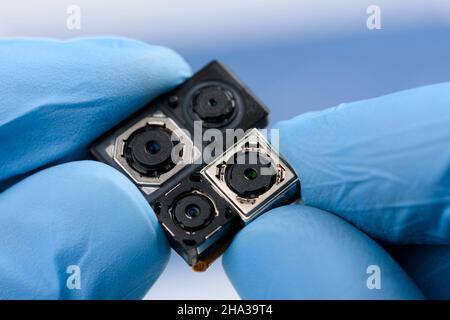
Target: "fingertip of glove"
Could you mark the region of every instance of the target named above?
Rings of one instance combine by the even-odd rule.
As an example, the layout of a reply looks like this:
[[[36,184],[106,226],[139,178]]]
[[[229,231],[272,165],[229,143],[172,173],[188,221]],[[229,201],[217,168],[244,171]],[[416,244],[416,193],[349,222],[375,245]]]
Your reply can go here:
[[[25,38],[0,41],[3,49],[0,53],[6,74],[11,74],[14,81],[20,84],[31,77],[39,79],[41,83],[39,87],[46,93],[46,89],[55,93],[67,93],[75,86],[85,86],[83,91],[77,94],[86,98],[95,93],[88,90],[92,87],[105,97],[121,95],[125,97],[130,93],[152,97],[170,89],[183,81],[192,74],[190,67],[182,57],[173,50],[162,46],[148,44],[139,40],[123,37],[83,37],[66,40],[48,39],[29,39]],[[22,71],[20,65],[24,67]]]
[[[158,45],[149,44],[139,40],[123,37],[91,37],[89,38],[79,38],[72,40],[73,43],[84,44],[102,47],[117,53],[116,59],[120,63],[124,61],[129,61],[129,65],[136,70],[131,74],[137,74],[141,72],[148,75],[148,79],[152,80],[150,89],[155,91],[155,85],[160,86],[159,90],[166,90],[175,86],[191,76],[192,71],[189,65],[180,54],[170,48]]]
[[[150,44],[134,39],[122,37],[112,37],[108,38],[103,38],[93,39],[93,41],[97,41],[101,44],[106,46],[124,49],[131,51],[136,51],[136,53],[146,52],[148,58],[151,65],[158,67],[160,73],[168,76],[175,75],[182,80],[191,76],[192,71],[189,65],[181,55],[173,49],[163,46]]]
[[[339,217],[325,211],[301,205],[293,205],[278,208],[266,213],[252,222],[239,232],[223,257],[224,270],[240,296],[245,299],[417,299],[424,297],[413,282],[385,251],[369,238]],[[373,265],[379,266],[383,275],[383,290],[371,290],[366,283],[370,276],[367,272],[367,268]]]

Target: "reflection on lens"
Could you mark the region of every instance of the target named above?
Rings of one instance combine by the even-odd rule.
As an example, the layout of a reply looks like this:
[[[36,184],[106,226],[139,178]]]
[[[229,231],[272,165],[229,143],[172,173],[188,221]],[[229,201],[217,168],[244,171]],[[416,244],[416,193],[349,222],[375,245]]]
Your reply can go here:
[[[200,88],[194,95],[192,102],[192,110],[196,115],[198,117],[205,122],[204,126],[221,127],[230,122],[235,115],[237,107],[236,97],[234,95],[228,88],[222,85],[211,85]]]
[[[187,205],[185,212],[187,217],[189,218],[193,218],[197,217],[200,213],[200,210],[198,206],[193,204],[188,206]]]
[[[155,154],[159,152],[161,149],[161,145],[157,142],[153,140],[152,140],[148,142],[146,146],[147,151],[151,154]]]
[[[250,180],[254,180],[257,176],[257,173],[255,169],[251,168],[247,168],[246,170],[245,168],[244,174],[246,178]]]
[[[127,162],[134,170],[147,177],[153,177],[158,178],[163,174],[168,172],[175,167],[177,162],[172,157],[172,149],[179,144],[179,141],[172,140],[172,131],[164,127],[153,125],[147,125],[132,133],[125,143],[124,148],[124,156]]]
[[[180,195],[175,201],[172,208],[174,222],[183,229],[189,232],[192,232],[200,230],[208,225],[212,220],[214,216],[214,206],[210,199],[202,194],[194,192],[190,192]]]
[[[253,199],[258,197],[269,190],[273,186],[276,181],[276,175],[277,173],[272,161],[268,156],[262,154],[257,151],[240,151],[228,160],[228,164],[226,167],[224,177],[225,181],[230,189],[240,197],[248,199]]]

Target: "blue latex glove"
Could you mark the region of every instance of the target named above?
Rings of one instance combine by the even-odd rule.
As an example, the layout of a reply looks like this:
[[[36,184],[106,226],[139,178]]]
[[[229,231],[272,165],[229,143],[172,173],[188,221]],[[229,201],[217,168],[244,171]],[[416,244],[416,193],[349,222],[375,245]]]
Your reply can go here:
[[[93,140],[156,96],[180,83],[190,75],[190,68],[178,55],[167,49],[132,40],[113,38],[95,38],[65,42],[45,40],[0,40],[0,187],[5,190],[0,195],[0,298],[75,298],[118,299],[142,297],[157,278],[168,261],[169,248],[163,233],[147,202],[131,182],[115,170],[97,162],[87,161],[73,162],[43,170],[11,186],[15,182],[45,167],[86,157],[88,147]],[[74,266],[79,267],[80,277],[75,279],[70,276],[79,275]]]
[[[260,217],[239,233],[224,257],[224,268],[242,298],[394,298],[405,299],[426,297],[450,299],[450,84],[446,83],[405,91],[374,99],[341,105],[324,111],[302,115],[279,124],[281,152],[294,167],[301,180],[304,205],[295,205],[279,208]],[[370,275],[365,272],[370,265],[377,265],[381,271],[381,289],[368,289],[366,283]],[[393,246],[392,253],[397,262],[379,245],[367,236],[368,235],[384,244],[417,244],[413,247]]]

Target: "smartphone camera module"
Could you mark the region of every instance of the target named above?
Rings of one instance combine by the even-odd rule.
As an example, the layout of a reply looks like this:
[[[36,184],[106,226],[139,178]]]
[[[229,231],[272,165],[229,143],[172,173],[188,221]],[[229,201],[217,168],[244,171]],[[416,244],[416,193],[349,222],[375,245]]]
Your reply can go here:
[[[115,141],[114,148],[114,160],[137,184],[156,187],[169,179],[179,171],[192,162],[195,157],[199,156],[199,152],[194,147],[191,140],[177,125],[174,121],[160,113],[159,116],[153,116],[145,117],[119,134]]]
[[[242,219],[246,222],[250,221],[263,212],[275,206],[291,201],[300,195],[300,183],[294,172],[289,166],[271,147],[259,130],[253,129],[232,147],[201,171],[203,176],[213,184],[237,209]]]
[[[201,178],[200,173],[193,173],[192,175],[175,182],[170,190],[154,199],[152,206],[172,246],[195,271],[204,271],[225,249],[236,232],[242,228],[243,222],[234,208],[221,194],[217,193],[209,182]]]

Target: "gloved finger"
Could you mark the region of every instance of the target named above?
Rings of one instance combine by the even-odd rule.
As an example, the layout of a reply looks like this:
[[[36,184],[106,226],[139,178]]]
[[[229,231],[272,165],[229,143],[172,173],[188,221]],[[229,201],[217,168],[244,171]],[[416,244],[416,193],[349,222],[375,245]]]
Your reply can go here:
[[[413,282],[391,257],[376,243],[364,234],[337,216],[321,210],[305,206],[294,205],[278,208],[259,217],[239,232],[226,252],[223,259],[224,268],[233,285],[243,299],[419,299],[423,296]]]
[[[150,207],[138,189],[124,176],[109,166],[93,161],[81,161],[68,163],[47,169],[28,177],[7,190],[0,195],[0,299],[126,299],[141,298],[156,280],[165,267],[169,256],[169,247],[162,231]]]
[[[406,246],[395,246],[391,253],[397,261],[416,283],[426,297],[430,299],[450,299],[450,246],[446,245],[410,245]]]
[[[294,167],[302,182],[302,196],[305,204],[338,214],[375,238],[394,243],[423,243],[450,244],[450,145],[450,82],[401,92],[374,99],[346,104],[320,112],[302,115],[279,124],[280,134],[280,149]]]
[[[19,176],[41,167],[84,157],[88,147],[93,140],[117,123],[137,110],[153,98],[177,85],[190,75],[190,68],[180,56],[166,48],[149,45],[135,40],[120,38],[88,38],[69,41],[39,40],[0,40],[0,143],[0,191],[15,182]]]

